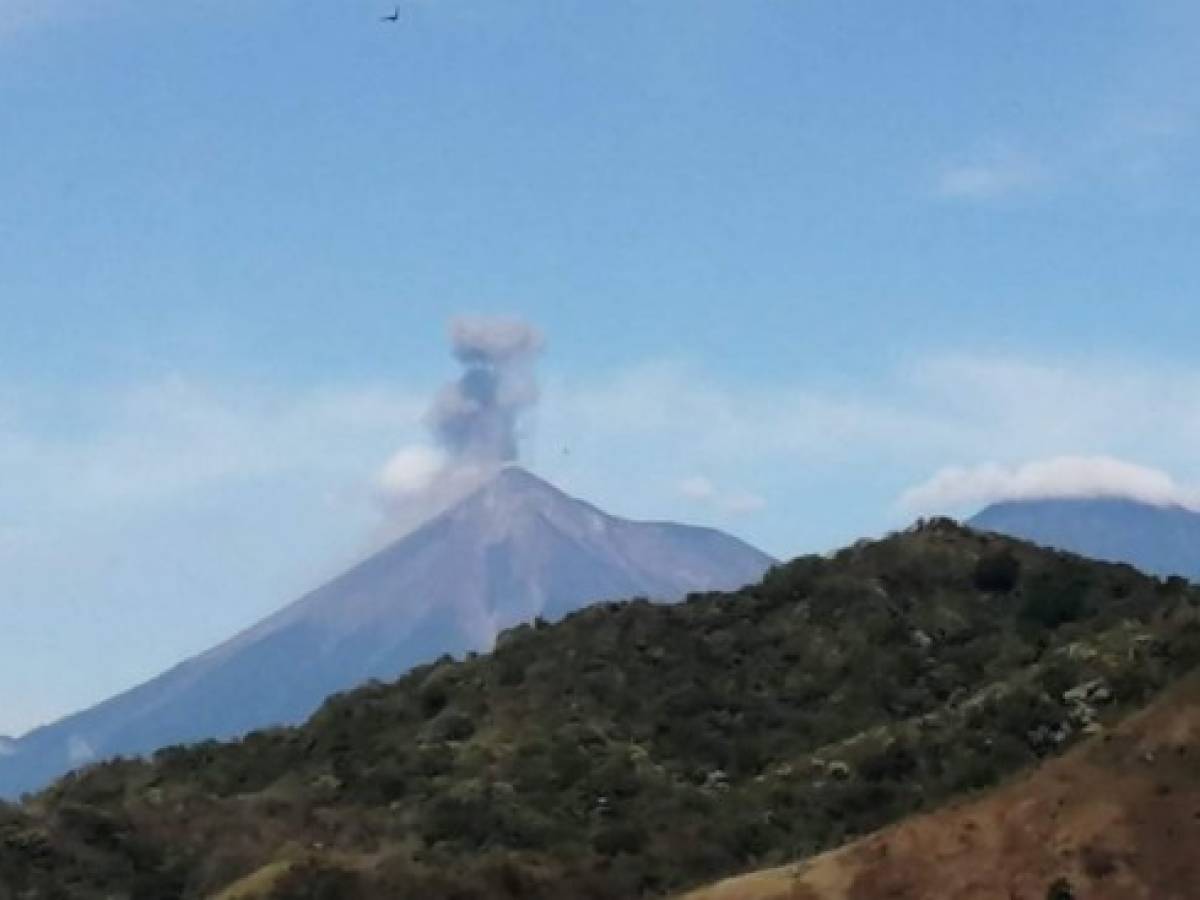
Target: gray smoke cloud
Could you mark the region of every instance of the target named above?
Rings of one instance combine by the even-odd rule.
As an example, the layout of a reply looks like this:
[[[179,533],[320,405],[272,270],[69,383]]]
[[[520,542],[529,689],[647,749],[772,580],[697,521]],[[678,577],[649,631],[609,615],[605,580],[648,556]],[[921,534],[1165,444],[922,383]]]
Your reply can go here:
[[[450,335],[454,357],[466,368],[460,377],[439,392],[428,414],[428,420],[434,435],[452,463],[501,464],[518,459],[521,420],[524,413],[537,404],[538,392],[532,366],[543,345],[542,333],[531,324],[515,318],[493,317],[458,317],[451,321]]]
[[[437,445],[413,444],[398,449],[378,473],[378,498],[386,514],[381,541],[395,540],[452,506],[484,483],[501,467],[518,459],[523,417],[536,403],[539,395],[532,367],[544,343],[540,330],[519,319],[492,317],[457,317],[449,323],[453,356],[463,365],[461,376],[438,391],[425,418]]]

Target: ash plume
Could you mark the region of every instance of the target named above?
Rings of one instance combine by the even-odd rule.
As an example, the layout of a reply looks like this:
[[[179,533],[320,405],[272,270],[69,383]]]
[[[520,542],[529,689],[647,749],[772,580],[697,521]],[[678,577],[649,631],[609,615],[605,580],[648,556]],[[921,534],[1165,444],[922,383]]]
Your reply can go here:
[[[428,414],[428,420],[435,437],[452,464],[502,464],[514,461],[518,458],[521,416],[537,402],[538,392],[531,365],[542,348],[543,339],[539,330],[518,318],[460,317],[451,321],[450,334],[454,355],[465,368],[460,377],[439,392]]]
[[[530,324],[515,318],[481,317],[457,317],[450,322],[451,350],[464,369],[457,378],[440,389],[425,417],[435,445],[419,444],[399,448],[378,475],[379,499],[387,514],[383,538],[389,540],[404,534],[453,505],[493,476],[498,468],[518,460],[523,416],[537,403],[538,393],[532,366],[544,342],[540,331]]]

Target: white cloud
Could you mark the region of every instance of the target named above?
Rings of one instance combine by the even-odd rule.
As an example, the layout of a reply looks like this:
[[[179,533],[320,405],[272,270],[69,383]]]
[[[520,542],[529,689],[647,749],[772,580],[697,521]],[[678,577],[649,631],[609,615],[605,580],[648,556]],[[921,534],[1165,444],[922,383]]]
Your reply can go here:
[[[992,459],[1012,465],[1023,460],[1075,455],[1102,456],[1146,460],[1163,468],[1190,470],[1200,447],[1200,370],[1160,364],[1144,365],[1116,360],[1084,359],[1049,363],[1011,358],[952,355],[927,359],[909,370],[902,405],[928,410],[945,428],[939,449],[944,458],[973,460]]]
[[[384,514],[379,535],[379,541],[395,540],[452,506],[485,483],[503,464],[490,462],[452,460],[440,451],[421,444],[413,444],[402,448],[391,456],[376,477],[377,498]]]
[[[23,398],[9,393],[6,413],[0,416],[0,467],[22,473],[21,480],[9,480],[0,491],[0,499],[31,495],[41,504],[69,508],[114,504],[123,507],[160,504],[172,497],[246,479],[268,479],[300,473],[346,473],[348,464],[364,464],[364,457],[418,430],[424,407],[423,395],[380,387],[322,388],[291,393],[245,385],[226,389],[178,378],[106,392],[84,393],[81,397]],[[53,429],[44,424],[51,417],[59,422]]]
[[[975,201],[995,199],[1026,192],[1044,185],[1049,181],[1049,171],[1045,164],[1033,156],[1005,147],[997,147],[968,159],[944,166],[937,175],[936,192],[944,198]]]
[[[1172,90],[1166,103],[1161,95],[1126,97],[1109,104],[1099,118],[1057,129],[1053,137],[1029,140],[1037,148],[1032,151],[1001,143],[944,163],[934,174],[933,193],[946,200],[965,202],[989,202],[1041,193],[1052,187],[1059,198],[1094,198],[1097,193],[1142,205],[1149,201],[1156,205],[1172,195],[1162,193],[1173,184],[1173,177],[1190,165],[1195,156],[1199,103]]]
[[[920,512],[947,512],[969,507],[978,508],[997,501],[1063,498],[1088,498],[1109,497],[1129,499],[1162,506],[1173,505],[1200,508],[1200,491],[1184,487],[1164,471],[1109,457],[1063,456],[1011,466],[989,463],[968,467],[953,466],[944,468],[928,480],[906,491],[899,502],[904,509]]]
[[[766,501],[761,497],[745,490],[720,490],[706,477],[697,475],[689,477],[680,482],[677,489],[680,496],[691,502],[709,506],[723,513],[740,514],[756,512],[766,507]]]
[[[702,502],[710,501],[716,494],[716,489],[712,482],[702,476],[693,476],[683,480],[679,485],[679,493],[687,499]]]
[[[427,489],[444,469],[446,462],[444,454],[433,448],[423,445],[411,445],[396,452],[385,464],[379,476],[380,487],[385,493],[395,496],[407,496],[417,494]]]
[[[781,511],[807,501],[854,504],[856,519],[840,526],[847,536],[895,526],[921,510],[912,498],[896,502],[905,489],[950,465],[973,467],[989,460],[1008,473],[1029,461],[1077,457],[1129,460],[1175,475],[1183,484],[1200,482],[1200,369],[1084,357],[1047,362],[1009,357],[948,354],[910,361],[870,384],[836,387],[780,383],[757,384],[718,382],[686,364],[649,364],[585,383],[549,385],[540,432],[573,449],[569,457],[551,457],[546,473],[586,496],[630,505],[615,511],[654,516],[666,511],[683,518],[716,508],[717,496],[736,506],[726,489],[754,473],[757,489],[781,500],[752,522],[773,532],[765,541],[781,554],[809,526],[785,519]],[[1140,481],[1137,496],[1156,496],[1153,481]],[[832,491],[844,492],[845,501],[832,500]]]
[[[696,469],[712,469],[785,455],[800,455],[808,459],[821,458],[872,442],[921,433],[936,438],[942,424],[912,404],[896,404],[870,391],[836,391],[815,386],[774,382],[767,384],[722,383],[683,363],[648,363],[583,382],[552,382],[547,388],[539,419],[542,429],[568,437],[576,449],[613,440],[655,440],[670,446],[673,459],[709,460],[715,465],[696,465]]]

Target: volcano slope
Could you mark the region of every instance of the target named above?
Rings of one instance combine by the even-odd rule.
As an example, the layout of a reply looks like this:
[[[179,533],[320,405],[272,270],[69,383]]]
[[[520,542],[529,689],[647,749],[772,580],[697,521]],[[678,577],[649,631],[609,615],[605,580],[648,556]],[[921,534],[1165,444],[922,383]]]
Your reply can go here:
[[[390,684],[374,683],[330,699],[305,726],[257,732],[239,741],[166,749],[149,760],[112,761],[68,777],[18,807],[0,807],[0,898],[218,898],[222,900],[403,898],[623,898],[670,895],[725,876],[806,858],[1011,776],[1069,748],[1083,735],[1134,710],[1200,663],[1200,593],[1180,579],[1161,580],[936,520],[880,541],[859,543],[831,557],[806,557],[773,569],[760,584],[734,593],[695,595],[683,604],[605,603],[571,615],[558,624],[521,627],[505,634],[492,654],[425,666]]]
[[[446,652],[460,654],[490,646],[496,631],[540,616],[553,620],[596,601],[642,595],[674,602],[691,591],[734,588],[760,579],[774,561],[737,539],[714,530],[660,522],[637,522],[613,517],[517,467],[508,466],[454,506],[331,581],[223,643],[122,694],[0,746],[0,799],[39,790],[80,764],[119,755],[142,755],[168,745],[240,736],[254,729],[303,722],[327,696],[374,678],[391,679]]]
[[[1021,776],[981,798],[916,817],[801,864],[734,878],[688,895],[687,900],[943,900],[1056,900],[1070,898],[1137,900],[1187,900],[1196,896],[1200,879],[1200,856],[1193,851],[1200,836],[1200,678],[1192,675],[1140,714],[1135,714],[1113,731],[1093,737],[1063,757]]]

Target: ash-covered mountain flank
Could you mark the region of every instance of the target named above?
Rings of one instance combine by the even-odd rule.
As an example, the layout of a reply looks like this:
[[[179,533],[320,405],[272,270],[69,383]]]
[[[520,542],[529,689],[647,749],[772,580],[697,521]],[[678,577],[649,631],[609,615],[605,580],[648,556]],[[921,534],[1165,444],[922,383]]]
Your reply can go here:
[[[735,588],[760,578],[773,560],[743,542],[715,530],[665,523],[640,523],[613,517],[565,494],[521,468],[507,467],[460,503],[337,578],[232,639],[119,696],[9,743],[0,754],[0,795],[11,796],[38,788],[76,765],[111,756],[144,753],[168,744],[234,736],[267,725],[302,721],[329,695],[373,678],[389,679],[440,655],[488,649],[499,631],[538,616],[553,620],[594,601],[642,596],[671,602],[691,592]]]

